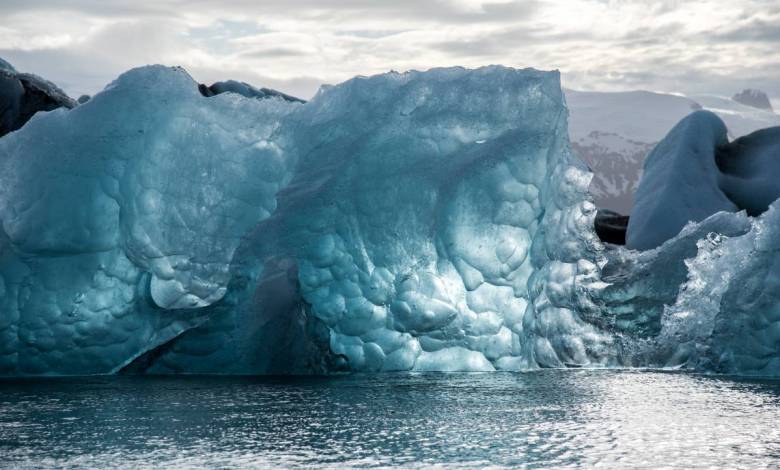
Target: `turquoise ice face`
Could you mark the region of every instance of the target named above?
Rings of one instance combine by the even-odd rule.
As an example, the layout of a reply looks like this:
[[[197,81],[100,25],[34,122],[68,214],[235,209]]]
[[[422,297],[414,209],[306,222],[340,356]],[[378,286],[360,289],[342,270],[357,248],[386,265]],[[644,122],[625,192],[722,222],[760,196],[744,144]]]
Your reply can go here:
[[[141,358],[153,370],[254,372],[321,369],[380,370],[482,370],[535,367],[541,358],[545,365],[605,360],[588,354],[587,342],[604,340],[595,333],[586,341],[549,325],[574,321],[572,279],[584,271],[593,271],[592,209],[584,192],[590,175],[571,159],[566,136],[566,111],[557,73],[490,67],[474,70],[456,68],[362,77],[323,90],[308,104],[272,97],[253,99],[229,92],[206,98],[183,69],[152,66],[131,70],[77,109],[39,114],[20,131],[0,140],[0,215],[4,230],[2,273],[4,284],[2,368],[7,374],[115,372]]]

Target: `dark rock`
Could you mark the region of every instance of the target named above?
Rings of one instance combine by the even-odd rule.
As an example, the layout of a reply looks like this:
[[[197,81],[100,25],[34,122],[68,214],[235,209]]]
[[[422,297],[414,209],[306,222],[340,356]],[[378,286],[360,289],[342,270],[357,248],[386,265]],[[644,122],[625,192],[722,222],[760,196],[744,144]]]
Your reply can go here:
[[[215,95],[215,94],[211,89],[210,87],[204,84],[198,84],[198,88],[200,93],[205,97],[211,97]]]
[[[600,209],[597,213],[594,224],[597,235],[604,242],[619,245],[625,245],[626,241],[626,233],[629,220],[629,217],[610,210]]]
[[[206,97],[210,97],[219,94],[229,92],[236,93],[249,98],[263,99],[273,97],[279,97],[290,102],[294,102],[305,103],[305,100],[300,99],[269,88],[256,88],[244,82],[240,82],[233,80],[227,80],[229,81],[217,82],[209,86],[199,83],[198,88],[201,94]]]
[[[739,93],[735,94],[732,98],[733,100],[742,104],[756,108],[772,111],[773,109],[767,94],[762,91],[753,89],[746,89]]]
[[[81,95],[77,100],[78,104],[83,104],[87,102],[91,99],[91,96],[89,95],[83,94],[85,95]]]

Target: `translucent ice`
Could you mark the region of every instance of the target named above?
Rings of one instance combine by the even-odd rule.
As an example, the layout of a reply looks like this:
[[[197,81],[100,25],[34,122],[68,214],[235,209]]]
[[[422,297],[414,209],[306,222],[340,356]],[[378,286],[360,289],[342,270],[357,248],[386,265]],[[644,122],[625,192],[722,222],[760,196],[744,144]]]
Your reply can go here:
[[[359,78],[323,90],[307,105],[273,96],[257,101],[232,92],[204,98],[193,80],[181,69],[154,66],[131,70],[79,108],[39,115],[20,131],[0,141],[0,211],[5,237],[5,261],[0,266],[4,281],[3,370],[9,373],[109,372],[119,370],[246,372],[310,370],[479,370],[591,363],[590,346],[603,340],[595,331],[587,338],[568,327],[579,324],[575,278],[596,273],[592,205],[585,200],[589,174],[571,158],[567,140],[566,111],[557,73],[489,67],[471,71],[457,68]]]
[[[299,315],[326,332],[324,339],[311,331],[308,351],[319,351],[324,341],[329,367],[357,370],[484,370],[535,367],[537,350],[551,364],[563,364],[551,351],[572,344],[579,348],[564,360],[586,364],[591,360],[584,345],[602,338],[581,339],[555,325],[561,322],[576,323],[574,277],[593,268],[587,257],[596,238],[589,229],[594,209],[585,200],[589,175],[572,159],[566,137],[566,114],[557,74],[492,67],[471,71],[457,68],[357,78],[322,92],[287,118],[284,125],[288,153],[300,160],[294,178],[279,195],[277,212],[256,227],[241,260],[256,267],[281,258],[297,272],[297,287],[286,289],[288,300],[242,293],[254,303],[251,309],[237,308],[175,341],[174,351],[159,356],[151,371],[211,370],[215,365],[202,361],[194,364],[188,349],[196,350],[209,329],[235,337],[225,325],[231,315],[241,317],[232,323],[245,335],[258,311],[268,315],[283,303],[287,319]],[[210,359],[222,370],[246,369],[257,357],[238,357],[217,346]],[[257,327],[252,344],[270,342],[268,329]],[[284,328],[302,328],[288,322]],[[555,279],[554,289],[545,280]]]
[[[600,308],[595,316],[583,315],[586,320],[616,334],[616,355],[624,365],[684,368],[710,372],[780,376],[780,301],[777,282],[780,239],[777,199],[780,191],[776,176],[780,170],[780,128],[768,128],[727,143],[725,126],[714,115],[698,112],[683,120],[652,153],[640,188],[644,188],[629,224],[629,243],[641,248],[655,248],[640,252],[617,248],[605,251],[605,264],[601,272],[601,285],[588,290]]]
[[[255,223],[275,211],[275,194],[292,176],[274,138],[281,119],[298,105],[280,99],[256,100],[229,93],[206,99],[199,94],[196,83],[181,69],[154,66],[129,71],[88,102],[72,110],[60,109],[36,116],[19,131],[0,139],[0,215],[4,234],[2,271],[4,308],[0,331],[7,340],[2,341],[2,369],[25,373],[54,372],[109,372],[200,321],[201,311],[184,309],[205,306],[223,297],[230,277],[228,267],[241,238]]]
[[[183,69],[153,66],[131,70],[79,107],[36,114],[24,127],[0,140],[0,375],[167,372],[239,373],[430,370],[463,371],[524,370],[541,367],[652,366],[739,373],[780,374],[778,284],[779,220],[770,189],[747,199],[754,218],[740,210],[745,186],[761,183],[762,169],[774,165],[775,134],[771,131],[722,146],[723,124],[700,112],[678,126],[657,150],[656,163],[645,175],[659,182],[663,204],[709,200],[717,189],[725,199],[694,219],[670,206],[649,204],[643,236],[663,227],[663,239],[653,238],[646,251],[603,246],[594,233],[595,209],[586,193],[591,174],[572,157],[567,136],[567,113],[557,73],[492,66],[473,70],[454,68],[357,78],[322,90],[309,102],[230,92],[205,97]],[[664,176],[687,183],[670,186]]]

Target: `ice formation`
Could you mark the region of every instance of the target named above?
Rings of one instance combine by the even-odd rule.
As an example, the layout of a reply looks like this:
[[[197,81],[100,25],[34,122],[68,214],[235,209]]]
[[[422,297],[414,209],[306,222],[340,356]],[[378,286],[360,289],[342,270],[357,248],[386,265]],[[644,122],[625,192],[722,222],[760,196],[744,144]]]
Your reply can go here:
[[[772,203],[780,197],[780,179],[776,176],[780,174],[780,127],[771,127],[751,133],[717,149],[716,156],[716,161],[722,174],[720,185],[725,194],[741,209],[745,210],[751,215],[757,215],[765,212]]]
[[[717,147],[728,143],[726,126],[715,114],[707,111],[699,111],[691,114],[674,127],[667,137],[659,143],[645,160],[643,176],[636,194],[626,237],[628,247],[642,250],[656,247],[678,234],[689,221],[698,222],[719,211],[735,212],[738,208],[723,192],[719,186],[720,173],[716,163],[715,154]]]
[[[204,96],[209,97],[219,94],[228,92],[232,93],[236,93],[249,98],[266,99],[264,98],[275,97],[281,98],[287,101],[304,103],[305,101],[295,97],[267,88],[257,88],[244,82],[240,82],[232,80],[221,82],[217,82],[209,86],[202,84],[198,85],[199,90]]]
[[[630,214],[645,158],[677,123],[695,110],[705,109],[718,115],[727,126],[729,139],[735,139],[767,127],[780,126],[780,116],[769,109],[762,109],[742,104],[728,97],[701,94],[688,96],[641,91],[619,92],[588,92],[565,90],[567,105],[570,111],[569,128],[571,143],[574,154],[584,160],[594,173],[590,189],[597,207],[614,211],[625,215]]]
[[[607,250],[600,280],[606,287],[589,290],[600,308],[598,316],[582,318],[616,335],[617,355],[621,363],[633,366],[685,368],[709,372],[780,376],[780,323],[777,261],[780,257],[780,211],[777,200],[780,188],[776,175],[780,172],[780,127],[763,129],[728,143],[726,126],[716,115],[706,112],[696,112],[679,123],[649,156],[636,205],[628,226],[628,245],[649,250],[639,252],[621,248]]]
[[[60,107],[71,108],[75,107],[77,103],[51,82],[32,74],[17,72],[15,68],[0,58],[0,137],[21,127],[36,113],[40,111],[49,111]]]
[[[294,373],[348,371],[467,371],[526,370],[540,367],[653,366],[729,372],[780,374],[777,339],[777,210],[772,207],[755,218],[731,206],[715,204],[696,224],[677,213],[661,247],[640,251],[601,244],[594,230],[595,208],[586,193],[591,174],[570,153],[565,102],[557,73],[492,66],[473,70],[454,68],[361,77],[322,90],[307,104],[272,93],[259,96],[242,88],[209,95],[181,68],[150,66],[131,70],[79,107],[36,114],[25,126],[0,140],[0,375],[131,373]],[[678,126],[658,148],[647,177],[666,184],[667,164],[699,180],[699,186],[739,200],[741,181],[757,185],[776,151],[774,130],[720,147],[725,128],[708,114],[696,113]],[[662,186],[668,205],[703,197],[688,187]],[[754,207],[763,209],[773,192],[765,191]],[[607,221],[619,232],[626,221]]]
[[[718,116],[708,111],[698,111],[685,118],[658,144],[645,161],[644,175],[636,195],[636,203],[628,225],[625,244],[630,248],[643,250],[657,247],[677,235],[687,223],[700,221],[720,211],[733,212],[744,210],[751,215],[762,214],[780,195],[780,181],[777,177],[780,173],[780,126],[760,130],[729,143],[726,126]]]
[[[325,89],[306,105],[275,96],[257,101],[232,92],[204,98],[193,80],[181,69],[154,66],[131,70],[80,107],[38,115],[21,130],[0,140],[0,217],[3,221],[2,370],[6,373],[102,373],[123,370],[229,372],[312,370],[487,370],[590,362],[588,347],[600,340],[569,333],[566,326],[578,324],[573,278],[597,272],[593,253],[598,242],[591,229],[593,208],[585,197],[589,174],[571,158],[566,133],[566,111],[557,73],[490,67],[472,71],[456,68],[359,78]]]

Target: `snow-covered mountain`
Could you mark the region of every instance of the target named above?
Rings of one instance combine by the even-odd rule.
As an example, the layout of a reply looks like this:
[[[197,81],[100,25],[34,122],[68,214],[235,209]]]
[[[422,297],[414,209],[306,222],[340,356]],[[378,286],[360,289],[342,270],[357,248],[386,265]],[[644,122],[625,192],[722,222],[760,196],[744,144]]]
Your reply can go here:
[[[780,116],[771,111],[742,104],[730,98],[711,95],[686,96],[642,91],[620,92],[587,92],[566,90],[566,99],[570,111],[569,130],[573,149],[593,170],[594,176],[590,189],[598,206],[625,214],[630,213],[633,203],[633,195],[638,186],[645,157],[676,123],[695,110],[706,109],[712,111],[721,117],[729,128],[729,138],[734,139],[758,129],[780,125]]]

